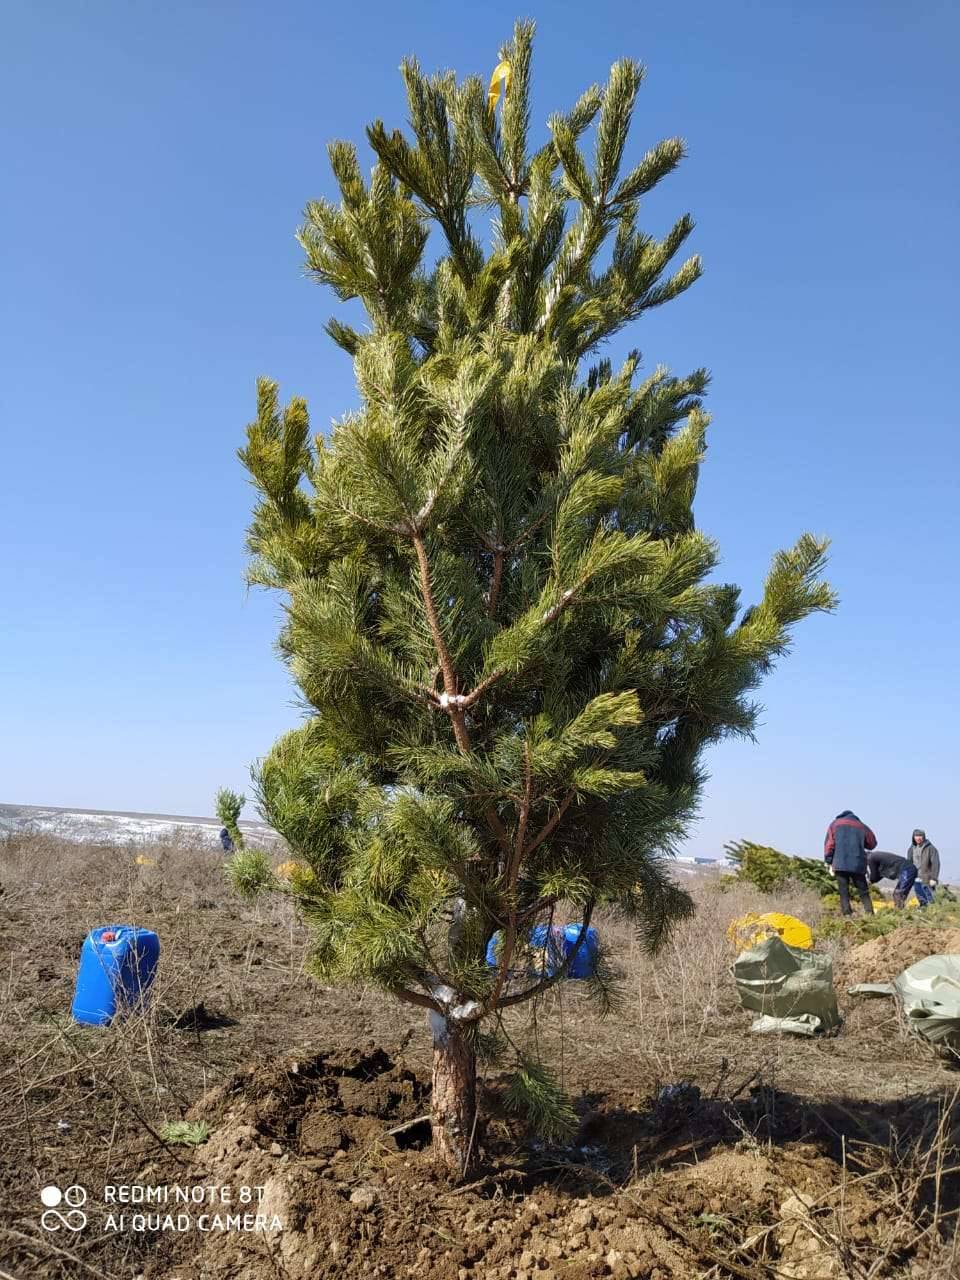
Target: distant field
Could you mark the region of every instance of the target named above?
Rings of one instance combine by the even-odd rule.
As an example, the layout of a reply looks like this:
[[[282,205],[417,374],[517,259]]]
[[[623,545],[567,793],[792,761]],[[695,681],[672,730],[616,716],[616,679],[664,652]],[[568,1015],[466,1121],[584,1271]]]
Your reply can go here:
[[[84,842],[125,844],[131,841],[168,838],[179,829],[203,841],[217,844],[221,824],[217,818],[178,815],[4,804],[0,804],[0,834],[30,833],[44,835],[55,835],[65,839]],[[270,837],[275,834],[263,822],[248,821],[240,823],[241,829],[252,836]]]

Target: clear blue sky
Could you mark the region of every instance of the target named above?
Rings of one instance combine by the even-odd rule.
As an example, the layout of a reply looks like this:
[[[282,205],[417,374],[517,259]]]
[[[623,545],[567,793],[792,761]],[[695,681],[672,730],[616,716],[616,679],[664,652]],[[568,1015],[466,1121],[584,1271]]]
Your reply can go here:
[[[297,719],[291,687],[272,649],[280,604],[243,586],[243,539],[252,496],[236,457],[260,372],[307,398],[320,429],[353,403],[352,369],[320,328],[337,303],[304,278],[294,232],[306,199],[332,192],[323,147],[334,136],[361,140],[365,122],[404,123],[400,57],[487,75],[518,11],[514,4],[249,2],[6,0],[0,66],[4,198],[0,206],[3,621],[0,630],[0,801],[206,814],[218,784],[246,787],[248,765]],[[957,268],[960,9],[945,0],[827,0],[572,4],[538,2],[537,101],[541,121],[627,53],[648,65],[632,146],[640,153],[662,136],[684,135],[691,156],[646,206],[646,227],[661,233],[679,212],[691,210],[707,275],[684,299],[648,315],[630,338],[651,365],[711,368],[713,432],[698,505],[699,524],[721,542],[725,576],[755,596],[772,553],[807,528],[833,537],[831,576],[843,599],[839,614],[802,624],[794,651],[764,688],[759,744],[730,742],[711,755],[712,777],[691,851],[708,854],[741,835],[804,854],[818,853],[827,821],[848,806],[876,828],[882,848],[903,849],[915,823],[926,827],[960,877],[960,840],[949,795],[956,790],[958,603]]]

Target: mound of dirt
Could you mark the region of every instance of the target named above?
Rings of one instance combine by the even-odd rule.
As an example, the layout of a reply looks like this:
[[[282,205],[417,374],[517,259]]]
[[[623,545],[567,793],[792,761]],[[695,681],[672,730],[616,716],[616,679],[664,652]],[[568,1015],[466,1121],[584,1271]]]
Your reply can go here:
[[[429,1086],[407,1067],[394,1062],[382,1048],[371,1047],[248,1068],[205,1095],[188,1113],[188,1120],[204,1121],[211,1127],[226,1120],[225,1130],[252,1127],[262,1145],[278,1144],[310,1160],[315,1169],[373,1143],[394,1151],[427,1144],[430,1136],[425,1114]]]
[[[855,1179],[848,1181],[841,1196],[842,1170],[815,1147],[797,1141],[776,1149],[747,1141],[715,1148],[697,1162],[640,1170],[645,1178],[620,1185],[603,1171],[614,1166],[613,1130],[629,1132],[635,1143],[653,1117],[660,1132],[679,1121],[656,1112],[594,1111],[589,1116],[590,1142],[578,1147],[548,1149],[489,1139],[483,1176],[470,1186],[451,1186],[430,1159],[425,1081],[380,1049],[250,1068],[205,1096],[189,1115],[210,1125],[212,1134],[181,1181],[219,1187],[262,1187],[254,1212],[277,1228],[184,1235],[160,1241],[162,1252],[144,1271],[149,1280],[180,1280],[185,1274],[209,1280],[258,1280],[275,1273],[289,1280],[359,1280],[374,1275],[389,1280],[591,1280],[595,1277],[689,1280],[735,1252],[742,1266],[771,1258],[782,1276],[821,1280],[845,1274],[839,1262],[899,1229]]]
[[[844,987],[862,983],[891,982],[905,969],[931,955],[942,954],[960,954],[960,929],[938,929],[919,926],[903,926],[890,933],[861,944],[851,949],[840,966],[840,981]]]

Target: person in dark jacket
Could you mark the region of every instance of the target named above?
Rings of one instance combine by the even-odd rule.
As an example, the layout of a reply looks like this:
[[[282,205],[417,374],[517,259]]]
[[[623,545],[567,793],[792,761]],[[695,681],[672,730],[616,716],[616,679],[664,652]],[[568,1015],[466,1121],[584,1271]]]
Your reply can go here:
[[[917,875],[916,867],[905,857],[886,852],[874,851],[867,856],[868,881],[872,885],[883,879],[895,880],[894,903],[899,910],[904,907]]]
[[[940,878],[940,859],[938,850],[927,838],[924,830],[918,828],[913,831],[910,847],[907,852],[907,858],[917,869],[917,881],[915,885],[915,891],[920,907],[926,907],[934,901],[934,890]]]
[[[867,881],[867,852],[876,849],[876,836],[851,810],[845,810],[836,817],[828,828],[824,845],[824,857],[837,880],[842,914],[849,917],[852,913],[849,890],[851,882],[856,888],[865,913],[873,914],[873,906]]]
[[[219,837],[222,848],[225,852],[234,852],[234,843],[227,829],[225,827],[220,830]]]

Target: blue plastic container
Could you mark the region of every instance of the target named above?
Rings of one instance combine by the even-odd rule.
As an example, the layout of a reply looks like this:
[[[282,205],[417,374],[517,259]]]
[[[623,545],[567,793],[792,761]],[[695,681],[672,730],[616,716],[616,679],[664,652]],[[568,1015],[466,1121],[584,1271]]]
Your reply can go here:
[[[546,923],[532,928],[529,935],[530,945],[536,950],[535,970],[542,975],[552,977],[560,967],[564,958],[562,930],[555,926],[551,929]]]
[[[571,923],[563,928],[555,927],[551,930],[546,924],[535,926],[528,936],[532,947],[542,954],[542,960],[537,966],[538,971],[548,976],[553,976],[573,949],[580,934],[581,924]],[[582,979],[590,977],[595,971],[599,940],[596,928],[588,927],[583,941],[567,972],[567,979]],[[498,961],[496,952],[502,935],[499,931],[489,941],[486,952],[486,961],[489,967],[496,967]]]
[[[567,977],[574,979],[583,979],[591,977],[595,973],[599,944],[598,931],[593,927],[588,927],[583,940],[569,967]],[[580,935],[581,925],[575,923],[567,925],[563,931],[564,941],[564,955],[571,953]]]
[[[157,934],[149,930],[126,925],[105,925],[91,931],[83,944],[71,1016],[78,1022],[91,1025],[106,1025],[119,1015],[144,1006],[159,963],[160,942]]]

